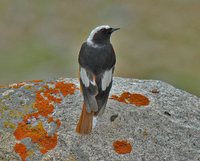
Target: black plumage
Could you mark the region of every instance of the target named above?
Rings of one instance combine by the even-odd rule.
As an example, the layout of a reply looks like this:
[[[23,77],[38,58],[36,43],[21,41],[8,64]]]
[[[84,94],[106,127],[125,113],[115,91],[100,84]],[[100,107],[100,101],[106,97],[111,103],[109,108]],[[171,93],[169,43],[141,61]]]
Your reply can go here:
[[[82,81],[79,82],[81,82],[81,86],[83,90],[84,99],[87,103],[91,101],[89,100],[91,96],[97,94],[95,97],[97,102],[98,107],[98,111],[94,111],[96,115],[97,115],[100,110],[106,105],[110,90],[112,85],[112,80],[110,83],[109,87],[104,91],[103,91],[101,86],[102,82],[102,78],[105,71],[110,69],[113,68],[113,73],[114,71],[114,66],[116,62],[116,58],[115,53],[111,44],[109,43],[106,44],[100,47],[95,48],[89,45],[85,42],[82,46],[79,55],[79,61],[80,67],[82,67],[86,69],[88,76],[92,81],[92,77],[94,74],[97,87],[91,84],[90,85],[89,87],[85,87]],[[90,108],[94,107],[94,104],[89,105],[88,103],[85,104],[88,104],[87,109]]]
[[[84,105],[79,123],[77,127],[76,131],[80,133],[88,133],[91,129],[86,126],[86,124],[91,124],[83,121],[86,116],[90,114],[97,116],[101,116],[104,112],[112,85],[112,80],[116,59],[115,53],[112,45],[110,42],[110,37],[113,31],[120,29],[118,28],[115,29],[108,26],[101,26],[94,29],[91,33],[87,41],[82,44],[79,54],[78,61],[79,62],[80,84],[82,89],[84,100]]]

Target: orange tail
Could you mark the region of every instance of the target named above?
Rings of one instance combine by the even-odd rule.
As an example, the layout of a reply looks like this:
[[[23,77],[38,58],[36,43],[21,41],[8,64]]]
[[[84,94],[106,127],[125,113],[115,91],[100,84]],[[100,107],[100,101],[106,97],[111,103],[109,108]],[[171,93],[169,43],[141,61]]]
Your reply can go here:
[[[92,131],[92,127],[93,117],[94,113],[93,112],[89,113],[86,111],[86,107],[84,103],[83,105],[82,109],[82,113],[81,113],[79,121],[76,127],[76,132],[80,134],[88,134]]]

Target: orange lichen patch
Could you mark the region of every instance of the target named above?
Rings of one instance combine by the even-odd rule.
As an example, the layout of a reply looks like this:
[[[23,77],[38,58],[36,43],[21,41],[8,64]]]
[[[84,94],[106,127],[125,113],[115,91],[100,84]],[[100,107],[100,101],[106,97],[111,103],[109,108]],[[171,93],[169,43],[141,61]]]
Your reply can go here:
[[[48,152],[46,151],[53,149],[57,144],[57,134],[55,134],[52,136],[48,136],[48,134],[45,130],[42,123],[40,121],[37,126],[32,127],[32,126],[22,122],[20,123],[19,123],[17,128],[14,133],[15,138],[18,140],[20,140],[27,137],[30,137],[33,143],[37,143],[38,144],[40,149],[44,152],[44,151]]]
[[[28,156],[27,149],[25,145],[20,143],[17,143],[14,147],[15,152],[19,154],[22,160],[22,161],[26,161],[26,157]]]
[[[43,154],[47,153],[49,151],[45,149],[40,149],[40,152]]]
[[[37,92],[36,95],[36,99],[35,106],[38,110],[38,113],[43,116],[46,117],[53,112],[54,108],[53,104],[47,99],[46,99],[42,96],[41,96],[40,92]]]
[[[45,82],[42,80],[31,80],[26,82],[31,82],[36,83]]]
[[[61,92],[63,96],[67,96],[69,94],[74,94],[74,93],[76,89],[75,85],[72,83],[57,82],[56,84],[55,82],[55,88],[50,88],[46,85],[44,85],[44,89],[39,91],[37,91],[36,95],[36,99],[35,106],[38,110],[38,111],[42,116],[46,117],[53,112],[54,108],[53,104],[51,103],[61,103],[62,99],[63,98],[53,96]],[[44,96],[44,97],[41,95],[42,93]],[[52,84],[54,84],[53,82]]]
[[[48,122],[49,123],[53,122],[53,117],[48,117],[47,123]]]
[[[26,82],[30,83],[34,83],[34,85],[40,85],[38,84],[45,81],[42,80],[31,80]]]
[[[66,83],[62,82],[58,82],[55,84],[55,88],[60,90],[60,92],[64,95],[62,96],[66,96],[70,94],[74,94],[75,90],[77,89],[73,83]]]
[[[61,122],[58,118],[56,121],[56,122],[58,129],[61,125]]]
[[[33,118],[31,117],[38,118],[39,117],[39,113],[37,112],[33,112],[35,113],[32,113],[24,115],[23,121],[26,122],[27,122],[28,119]]]
[[[118,140],[114,142],[113,145],[115,151],[119,154],[126,154],[131,152],[132,151],[132,147],[130,143],[129,143],[125,140]]]
[[[61,97],[57,98],[51,94],[53,94],[58,91],[56,90],[54,91],[50,89],[49,91],[49,89],[44,91],[44,96],[48,98],[49,101],[52,101],[56,103],[61,103],[62,99],[60,98]],[[59,91],[58,92],[59,94]]]
[[[111,99],[117,100],[117,101],[126,103],[127,104],[133,104],[137,106],[143,106],[148,105],[150,101],[149,100],[146,96],[140,94],[134,93],[132,94],[128,92],[125,92],[120,95],[121,96],[113,95],[111,97]]]
[[[41,147],[40,151],[41,149],[44,153],[44,151],[48,152],[48,150],[50,150],[54,148],[55,148],[56,144],[57,146],[57,141],[58,137],[57,134],[52,135],[54,136],[47,136],[47,135],[39,140],[38,144],[41,146]]]
[[[60,92],[59,89],[55,88],[50,88],[46,85],[44,86],[45,90],[43,91],[45,95],[46,94],[58,94]]]
[[[58,118],[56,121],[52,118],[54,117],[48,117],[47,123],[48,121],[48,123],[55,122],[57,124],[57,128],[59,128],[61,126],[61,122]]]
[[[58,118],[55,122],[54,120],[53,117],[48,117],[47,123],[48,122],[49,123],[54,122],[57,124],[57,128],[59,128],[61,126],[61,122]]]

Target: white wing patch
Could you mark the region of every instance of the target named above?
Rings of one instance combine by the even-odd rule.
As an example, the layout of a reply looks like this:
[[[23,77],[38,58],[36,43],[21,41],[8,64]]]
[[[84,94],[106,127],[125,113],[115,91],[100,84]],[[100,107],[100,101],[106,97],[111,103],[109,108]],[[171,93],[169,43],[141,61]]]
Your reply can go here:
[[[89,87],[89,78],[88,78],[86,70],[83,68],[81,68],[80,71],[80,77],[82,81],[85,86],[85,87]]]
[[[112,70],[114,69],[110,68],[112,69],[105,71],[102,77],[101,84],[103,92],[104,91],[106,90],[106,89],[110,84],[112,80],[113,73]],[[80,77],[85,87],[89,87],[90,83],[95,86],[96,84],[95,80],[90,80],[88,77],[86,69],[85,69],[81,67],[80,70]]]
[[[110,84],[112,80],[112,68],[109,70],[105,71],[105,72],[102,78],[102,90],[105,91],[106,89]]]
[[[92,80],[89,79],[87,74],[86,69],[85,69],[81,67],[80,72],[80,77],[85,87],[89,87],[90,83],[94,86],[96,86],[96,83],[94,79]]]

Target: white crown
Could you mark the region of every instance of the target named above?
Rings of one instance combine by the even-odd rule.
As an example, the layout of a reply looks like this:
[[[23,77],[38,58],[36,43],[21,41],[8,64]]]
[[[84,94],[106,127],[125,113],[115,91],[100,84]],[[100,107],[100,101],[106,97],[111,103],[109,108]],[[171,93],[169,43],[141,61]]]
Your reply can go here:
[[[95,42],[92,41],[95,34],[96,33],[103,28],[107,28],[106,29],[112,28],[110,26],[106,25],[102,25],[100,26],[99,26],[93,29],[90,34],[88,38],[87,39],[87,44],[95,47],[97,47],[99,46],[93,43]]]

